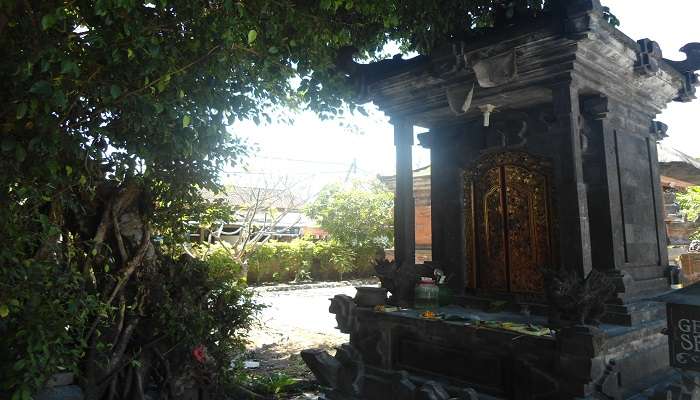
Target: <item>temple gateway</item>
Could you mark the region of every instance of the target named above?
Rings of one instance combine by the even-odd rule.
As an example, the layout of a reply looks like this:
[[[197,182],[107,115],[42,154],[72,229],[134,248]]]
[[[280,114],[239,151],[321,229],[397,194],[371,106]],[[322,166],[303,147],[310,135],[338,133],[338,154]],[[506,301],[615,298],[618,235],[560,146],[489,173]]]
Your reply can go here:
[[[331,306],[341,330],[350,334],[350,343],[339,348],[335,357],[311,349],[302,354],[331,399],[666,399],[667,386],[677,377],[670,367],[663,305],[649,300],[669,289],[668,258],[656,143],[665,136],[666,126],[654,118],[672,101],[688,102],[695,98],[696,70],[700,69],[700,43],[684,46],[687,61],[667,61],[655,41],[631,39],[610,24],[598,0],[570,0],[549,13],[537,16],[514,14],[486,33],[449,41],[429,55],[406,60],[400,57],[368,65],[344,62],[360,92],[389,115],[394,126],[397,157],[395,241],[396,266],[390,279],[393,303],[406,306],[416,281],[427,272],[415,265],[414,214],[411,153],[414,125],[430,129],[419,140],[431,150],[432,266],[445,272],[455,303],[426,314],[411,308],[365,307],[338,295]]]

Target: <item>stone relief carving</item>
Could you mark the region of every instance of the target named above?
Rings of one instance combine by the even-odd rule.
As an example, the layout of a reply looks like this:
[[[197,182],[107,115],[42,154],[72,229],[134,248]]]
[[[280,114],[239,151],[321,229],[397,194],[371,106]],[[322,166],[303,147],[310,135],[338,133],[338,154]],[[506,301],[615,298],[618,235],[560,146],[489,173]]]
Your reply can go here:
[[[605,302],[616,290],[614,283],[604,274],[594,269],[584,278],[574,271],[568,268],[560,268],[556,270],[549,269],[544,271],[545,292],[550,306],[550,323],[557,324],[592,325],[596,326],[600,324],[600,319],[605,312]]]
[[[486,136],[486,149],[489,150],[499,148],[515,148],[527,146],[528,140],[528,136],[535,134],[545,134],[550,131],[556,119],[550,112],[543,110],[539,112],[517,112],[513,111],[502,115],[498,114],[493,118],[489,127],[484,129]]]

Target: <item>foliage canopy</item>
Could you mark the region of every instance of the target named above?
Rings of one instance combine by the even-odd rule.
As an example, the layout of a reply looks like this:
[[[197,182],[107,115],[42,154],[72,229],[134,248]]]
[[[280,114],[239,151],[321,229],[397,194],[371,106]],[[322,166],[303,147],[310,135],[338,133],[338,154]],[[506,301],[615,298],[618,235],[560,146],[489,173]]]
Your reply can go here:
[[[182,240],[184,221],[201,219],[209,206],[202,196],[203,190],[218,191],[218,174],[226,164],[238,162],[246,153],[246,146],[226,129],[236,119],[266,120],[273,106],[308,107],[328,117],[340,112],[350,93],[345,76],[334,66],[338,50],[346,45],[358,48],[360,57],[373,58],[388,40],[398,40],[407,49],[429,52],[435,42],[493,22],[493,4],[505,3],[494,0],[399,1],[351,0],[296,1],[292,0],[152,0],[92,0],[24,2],[0,0],[0,89],[3,107],[0,111],[0,203],[0,347],[9,350],[0,355],[0,393],[14,393],[15,398],[26,399],[54,372],[63,369],[78,371],[88,399],[137,397],[144,387],[130,386],[119,392],[124,379],[166,387],[172,379],[154,380],[156,367],[148,369],[131,362],[158,351],[148,340],[178,341],[183,332],[157,320],[161,279],[172,284],[172,268],[187,268],[207,273],[205,268],[167,253],[168,245]],[[249,314],[242,307],[240,317],[223,317],[201,304],[187,303],[210,318],[200,326],[245,323]],[[177,295],[195,302],[224,291],[213,284]],[[345,239],[361,247],[373,243],[366,231],[356,226]],[[507,4],[537,12],[548,6],[541,1],[519,0]],[[379,230],[385,219],[371,220],[375,215],[359,217]],[[161,236],[164,248],[150,238]]]

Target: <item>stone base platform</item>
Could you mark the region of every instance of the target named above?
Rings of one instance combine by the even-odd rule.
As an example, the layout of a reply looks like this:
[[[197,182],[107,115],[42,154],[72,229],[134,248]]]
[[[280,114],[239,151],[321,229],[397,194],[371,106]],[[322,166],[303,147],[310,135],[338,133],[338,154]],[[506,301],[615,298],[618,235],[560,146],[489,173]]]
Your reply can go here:
[[[410,309],[387,313],[349,305],[335,309],[340,328],[350,334],[350,343],[339,349],[336,358],[322,357],[313,351],[305,351],[304,358],[323,386],[332,388],[325,394],[328,399],[388,400],[393,399],[571,399],[641,399],[656,392],[669,378],[667,337],[662,333],[665,320],[655,320],[634,326],[602,325],[598,327],[578,326],[561,329],[551,335],[537,336],[488,327],[478,321],[503,321],[544,326],[547,322],[544,317],[505,312],[490,313],[479,310],[454,306],[437,309],[436,312],[454,320],[422,318],[418,311]]]

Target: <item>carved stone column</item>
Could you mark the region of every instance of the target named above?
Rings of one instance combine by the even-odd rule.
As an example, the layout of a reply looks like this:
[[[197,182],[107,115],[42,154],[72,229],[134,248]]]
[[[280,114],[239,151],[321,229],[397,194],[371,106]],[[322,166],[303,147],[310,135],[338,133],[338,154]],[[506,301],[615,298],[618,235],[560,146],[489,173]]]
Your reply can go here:
[[[415,203],[413,187],[412,153],[413,139],[413,125],[408,121],[401,119],[392,121],[394,128],[394,138],[396,149],[396,184],[394,206],[395,259],[398,265],[415,262]]]

